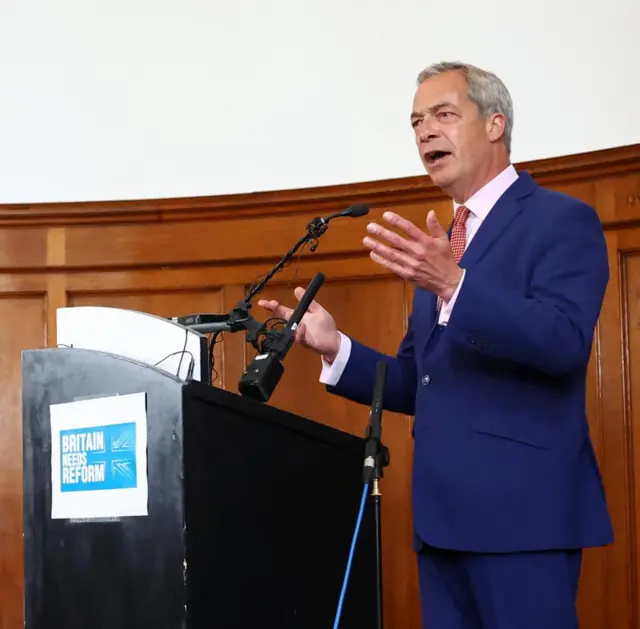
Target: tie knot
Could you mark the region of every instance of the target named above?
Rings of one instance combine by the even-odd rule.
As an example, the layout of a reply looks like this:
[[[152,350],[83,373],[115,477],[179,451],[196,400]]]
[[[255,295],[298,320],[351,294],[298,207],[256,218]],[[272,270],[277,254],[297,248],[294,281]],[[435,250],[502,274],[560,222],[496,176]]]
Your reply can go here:
[[[461,226],[465,225],[467,219],[471,211],[465,206],[459,206],[456,211],[453,222],[454,226]]]

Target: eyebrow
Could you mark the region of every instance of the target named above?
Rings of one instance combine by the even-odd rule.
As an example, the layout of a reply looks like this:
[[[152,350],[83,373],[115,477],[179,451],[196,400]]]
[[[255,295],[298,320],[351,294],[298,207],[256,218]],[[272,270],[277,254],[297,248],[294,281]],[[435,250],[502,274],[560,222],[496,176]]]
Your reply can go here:
[[[436,113],[441,109],[449,107],[456,108],[454,104],[450,102],[446,101],[432,106],[426,109],[426,113],[432,114]],[[417,112],[413,111],[410,116],[411,120],[422,117],[426,114],[423,112]]]

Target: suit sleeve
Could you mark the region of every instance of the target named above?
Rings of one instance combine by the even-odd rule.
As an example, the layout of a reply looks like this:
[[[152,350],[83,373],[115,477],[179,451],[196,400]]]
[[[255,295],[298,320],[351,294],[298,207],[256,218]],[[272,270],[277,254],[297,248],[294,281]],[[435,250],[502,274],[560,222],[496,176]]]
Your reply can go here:
[[[350,337],[351,347],[349,358],[338,382],[334,385],[327,385],[327,391],[359,403],[371,405],[377,363],[381,360],[386,361],[388,366],[383,401],[383,405],[386,410],[414,416],[417,381],[417,371],[414,356],[413,329],[413,312],[409,318],[408,330],[395,356],[389,356],[368,347]]]
[[[528,293],[524,295],[496,282],[495,276],[486,275],[482,267],[466,269],[464,285],[461,289],[447,327],[448,338],[472,350],[538,370],[551,376],[567,375],[586,366],[590,357],[594,329],[598,319],[609,277],[607,250],[601,223],[591,207],[577,201],[559,208],[552,224],[543,227],[535,250]]]

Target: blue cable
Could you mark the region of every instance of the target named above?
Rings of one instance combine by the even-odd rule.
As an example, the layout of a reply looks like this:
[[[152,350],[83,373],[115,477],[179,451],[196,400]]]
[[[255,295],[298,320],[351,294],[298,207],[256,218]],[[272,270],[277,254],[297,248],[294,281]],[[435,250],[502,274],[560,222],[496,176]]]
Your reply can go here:
[[[352,563],[358,536],[365,508],[368,491],[368,484],[365,484],[363,491],[359,512],[350,550],[347,566],[345,573],[342,589],[334,622],[333,629],[338,629],[340,619],[345,596]]]

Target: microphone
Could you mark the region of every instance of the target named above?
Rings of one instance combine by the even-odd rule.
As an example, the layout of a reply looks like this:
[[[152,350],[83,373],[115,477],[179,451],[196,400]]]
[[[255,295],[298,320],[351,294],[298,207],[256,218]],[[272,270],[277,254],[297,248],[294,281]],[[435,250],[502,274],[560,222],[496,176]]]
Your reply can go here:
[[[323,273],[317,273],[313,278],[285,326],[263,343],[263,350],[261,354],[255,357],[245,370],[239,382],[239,391],[241,395],[262,402],[268,402],[284,371],[282,363],[294,342],[296,332],[303,317],[324,281],[325,277]]]
[[[355,204],[344,210],[322,218],[318,217],[314,218],[307,226],[307,230],[313,238],[317,238],[323,234],[328,228],[329,221],[339,217],[351,217],[355,218],[363,216],[369,213],[369,207],[364,204]]]
[[[182,326],[188,327],[196,332],[207,333],[232,331],[231,319],[231,315],[207,314],[190,314],[192,315],[170,317],[169,320]]]
[[[369,207],[364,204],[356,204],[340,212],[332,214],[324,219],[328,221],[333,219],[333,218],[345,216],[355,218],[363,216],[369,213]]]
[[[388,452],[381,442],[382,426],[383,398],[388,365],[383,359],[377,363],[375,377],[372,403],[370,413],[370,422],[367,431],[365,447],[365,454],[363,476],[365,484],[368,484],[372,479],[379,463],[378,458],[382,453],[384,458],[383,465],[388,463]]]

